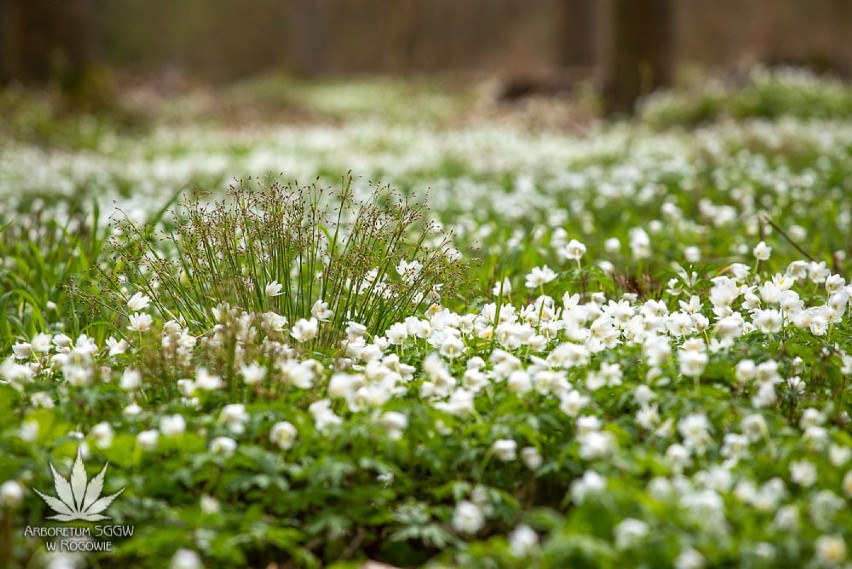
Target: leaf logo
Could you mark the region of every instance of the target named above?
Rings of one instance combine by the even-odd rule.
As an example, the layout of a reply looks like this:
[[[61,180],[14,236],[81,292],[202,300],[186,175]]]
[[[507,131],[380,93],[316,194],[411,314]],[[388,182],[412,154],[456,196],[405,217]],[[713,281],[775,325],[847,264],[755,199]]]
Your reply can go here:
[[[123,492],[124,488],[109,496],[101,497],[105,474],[109,463],[103,466],[103,470],[89,482],[83,462],[81,449],[79,447],[76,460],[73,465],[68,480],[59,474],[52,463],[50,463],[57,497],[45,495],[37,489],[33,490],[58,514],[47,518],[65,522],[78,520],[94,522],[111,518],[101,514],[107,509],[117,496]]]

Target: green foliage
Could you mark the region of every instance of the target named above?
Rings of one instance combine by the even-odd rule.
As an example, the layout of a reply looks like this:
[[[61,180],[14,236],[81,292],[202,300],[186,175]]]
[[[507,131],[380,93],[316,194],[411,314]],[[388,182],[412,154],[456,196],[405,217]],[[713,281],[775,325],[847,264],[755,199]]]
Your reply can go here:
[[[641,114],[641,120],[654,128],[693,127],[720,119],[742,120],[751,118],[776,120],[785,117],[794,117],[802,119],[826,119],[852,116],[852,93],[844,81],[819,79],[804,70],[789,69],[773,70],[754,69],[740,84],[727,85],[713,82],[681,92],[675,91],[655,95],[645,102]]]
[[[98,336],[97,322],[89,318],[90,314],[76,305],[70,290],[79,281],[88,279],[101,254],[106,235],[99,223],[98,205],[94,205],[93,212],[72,211],[65,214],[65,219],[53,217],[54,213],[43,201],[38,201],[32,211],[17,213],[14,218],[0,228],[0,257],[6,260],[0,267],[0,350],[8,350],[15,338],[31,338],[37,333],[45,331],[64,331],[75,335],[87,331]]]

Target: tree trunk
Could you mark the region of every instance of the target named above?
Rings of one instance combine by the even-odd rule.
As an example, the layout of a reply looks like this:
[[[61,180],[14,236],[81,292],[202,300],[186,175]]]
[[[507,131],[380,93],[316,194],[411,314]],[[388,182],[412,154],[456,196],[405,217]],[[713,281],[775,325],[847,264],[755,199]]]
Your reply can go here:
[[[673,61],[673,0],[612,0],[608,36],[608,53],[605,58],[605,74],[604,103],[606,114],[632,113],[639,98],[662,86],[671,84]]]
[[[95,0],[4,0],[0,6],[3,10],[3,30],[2,46],[4,53],[2,66],[7,79],[15,79],[27,84],[39,84],[56,80],[66,91],[75,91],[81,87],[98,63],[97,27],[95,5]]]
[[[396,73],[404,73],[410,69],[413,62],[417,39],[418,13],[418,4],[416,0],[398,0],[388,8],[390,24],[384,47],[384,69]]]
[[[562,0],[559,5],[559,11],[558,16],[562,32],[558,48],[557,60],[559,64],[569,67],[589,67],[595,64],[596,24],[595,0]]]
[[[288,4],[288,13],[289,43],[295,69],[298,74],[309,77],[325,74],[328,70],[328,42],[330,11],[328,0],[291,0]]]

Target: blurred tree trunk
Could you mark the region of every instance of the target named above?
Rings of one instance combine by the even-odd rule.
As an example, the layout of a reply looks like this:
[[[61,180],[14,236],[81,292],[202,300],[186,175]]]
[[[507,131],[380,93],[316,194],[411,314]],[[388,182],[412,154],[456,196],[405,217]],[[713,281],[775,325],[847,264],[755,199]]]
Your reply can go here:
[[[607,114],[632,113],[639,98],[659,87],[669,85],[672,79],[673,57],[673,0],[612,0],[610,7],[607,54],[605,58],[605,72],[604,105]]]
[[[0,87],[7,84],[11,78],[9,66],[8,57],[10,46],[9,38],[10,34],[8,7],[8,0],[0,0]]]
[[[571,67],[578,66],[589,66],[594,65],[596,36],[596,15],[595,6],[596,0],[562,0],[559,5],[559,11],[558,15],[560,27],[563,31],[558,48],[558,62],[562,65]]]
[[[96,0],[3,0],[2,4],[4,28],[4,69],[8,79],[15,79],[28,84],[36,84],[57,81],[65,91],[77,91],[85,85],[99,64],[97,36]]]
[[[289,38],[294,67],[297,73],[306,76],[313,76],[320,75],[326,72],[328,67],[328,46],[329,8],[327,0],[290,0],[288,6]]]
[[[418,8],[416,0],[399,0],[389,6],[390,27],[384,51],[384,68],[393,72],[402,73],[411,68],[416,48],[418,23]]]

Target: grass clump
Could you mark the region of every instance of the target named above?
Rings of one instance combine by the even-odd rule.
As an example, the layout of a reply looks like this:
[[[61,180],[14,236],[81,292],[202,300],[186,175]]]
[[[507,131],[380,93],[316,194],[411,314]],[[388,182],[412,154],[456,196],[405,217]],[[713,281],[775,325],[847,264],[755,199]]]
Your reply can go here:
[[[387,188],[378,188],[363,200],[356,197],[350,177],[337,189],[274,182],[263,188],[241,183],[231,189],[225,199],[208,203],[201,198],[185,200],[176,214],[173,231],[165,232],[124,220],[115,224],[114,270],[109,279],[124,306],[131,292],[145,294],[163,317],[180,321],[197,331],[210,330],[219,323],[223,309],[236,307],[250,314],[264,314],[289,327],[291,337],[318,348],[334,346],[351,321],[364,326],[371,333],[382,333],[387,326],[423,309],[455,289],[465,272],[461,257],[452,245],[452,235],[425,217],[426,204],[411,202]]]
[[[698,88],[682,91],[662,92],[651,97],[644,103],[641,115],[642,121],[653,127],[662,129],[680,126],[688,128],[726,118],[738,120],[753,118],[773,120],[783,117],[792,117],[804,120],[827,119],[852,116],[852,87],[844,81],[817,76],[806,70],[791,68],[768,69],[757,68],[743,78],[726,83],[715,81],[701,84]]]

